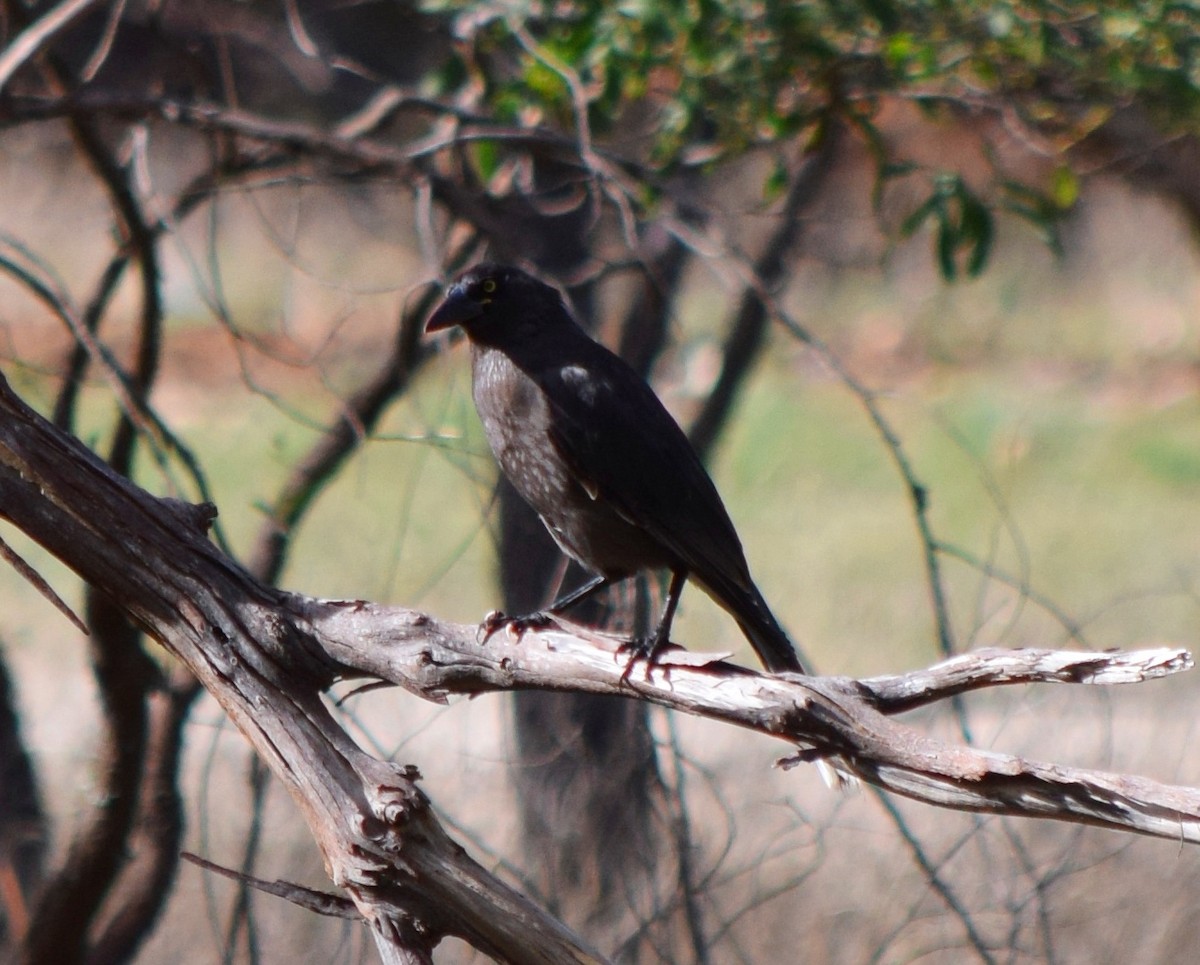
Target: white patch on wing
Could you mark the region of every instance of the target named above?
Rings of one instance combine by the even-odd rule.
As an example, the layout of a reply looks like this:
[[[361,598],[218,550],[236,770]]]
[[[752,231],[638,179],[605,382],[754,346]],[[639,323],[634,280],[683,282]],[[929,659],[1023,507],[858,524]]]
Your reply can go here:
[[[560,372],[563,383],[574,389],[581,401],[590,406],[594,405],[597,392],[597,383],[595,378],[583,367],[576,365],[567,365]]]

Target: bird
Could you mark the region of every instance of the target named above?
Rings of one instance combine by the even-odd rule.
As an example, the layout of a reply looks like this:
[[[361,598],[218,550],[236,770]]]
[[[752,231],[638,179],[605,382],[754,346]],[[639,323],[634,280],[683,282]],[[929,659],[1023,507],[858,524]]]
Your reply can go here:
[[[651,635],[631,642],[633,650],[651,665],[669,641],[670,629],[685,582],[690,579],[730,613],[768,671],[805,673],[799,655],[752,579],[739,537],[713,482],[686,435],[645,380],[623,360],[587,334],[572,315],[559,291],[518,267],[485,262],[463,271],[452,283],[424,326],[427,334],[460,326],[471,345],[473,400],[494,458],[520,496],[534,509],[561,550],[591,574],[587,582],[529,618],[498,617],[523,627],[548,620],[601,589],[644,571],[668,571],[671,579],[661,615]]]

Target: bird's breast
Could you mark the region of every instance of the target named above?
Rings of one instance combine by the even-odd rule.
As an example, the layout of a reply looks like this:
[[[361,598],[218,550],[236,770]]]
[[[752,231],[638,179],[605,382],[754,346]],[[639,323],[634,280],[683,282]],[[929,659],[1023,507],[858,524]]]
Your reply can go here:
[[[642,529],[627,520],[585,479],[580,479],[563,457],[551,435],[553,415],[543,388],[500,351],[476,346],[473,358],[473,395],[486,437],[501,469],[522,498],[533,507],[563,551],[590,570],[614,577],[627,575],[641,568],[672,565],[673,561]]]
[[[476,351],[473,367],[473,392],[475,404],[490,446],[502,470],[522,496],[544,517],[568,494],[572,487],[570,475],[550,437],[550,410],[543,391],[530,377],[499,351],[482,349]]]

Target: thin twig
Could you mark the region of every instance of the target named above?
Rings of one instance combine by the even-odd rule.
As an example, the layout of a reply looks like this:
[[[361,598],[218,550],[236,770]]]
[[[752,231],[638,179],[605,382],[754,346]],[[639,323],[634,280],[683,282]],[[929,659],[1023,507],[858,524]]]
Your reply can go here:
[[[217,874],[270,895],[282,898],[316,914],[358,921],[360,916],[353,902],[340,896],[315,890],[298,884],[277,879],[271,882],[217,864],[188,851],[183,851],[180,856],[185,860],[204,870]]]
[[[26,562],[7,542],[0,538],[0,557],[10,565],[79,630],[85,636],[89,636],[89,630],[83,621],[55,591],[40,573]]]
[[[57,33],[100,0],[65,0],[52,8],[18,34],[0,55],[0,91],[5,86],[14,73]]]
[[[970,912],[962,903],[949,883],[930,860],[922,844],[894,803],[883,790],[872,787],[873,794],[888,814],[924,875],[926,881],[941,898],[962,927],[967,939],[981,960],[989,965],[995,965],[996,960],[983,938],[978,932]]]

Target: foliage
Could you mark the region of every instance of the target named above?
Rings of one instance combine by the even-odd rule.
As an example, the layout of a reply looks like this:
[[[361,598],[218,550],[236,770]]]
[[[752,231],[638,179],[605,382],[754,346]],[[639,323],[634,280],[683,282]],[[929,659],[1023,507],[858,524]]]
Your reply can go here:
[[[451,18],[460,43],[456,57],[439,71],[442,93],[464,83],[480,83],[493,115],[509,121],[539,122],[600,135],[627,149],[622,127],[632,115],[649,112],[651,123],[638,126],[644,161],[661,175],[767,147],[774,149],[834,116],[858,128],[875,148],[881,182],[914,172],[888,149],[875,123],[888,98],[911,99],[935,122],[942,111],[1005,112],[1053,151],[1064,151],[1136,98],[1164,133],[1193,129],[1200,116],[1200,6],[1183,1],[934,3],[921,0],[826,0],[801,4],[775,0],[721,0],[505,2],[463,10],[456,4],[430,0],[425,7]],[[926,195],[901,222],[901,235],[932,222],[937,261],[945,279],[977,274],[987,262],[996,207],[1026,219],[1054,244],[1056,224],[1078,195],[1075,173],[1064,163],[1056,167],[1049,185],[1022,184],[999,175],[986,193],[967,183],[953,167],[923,172]]]

